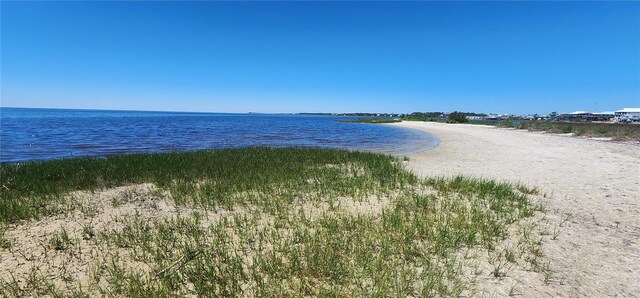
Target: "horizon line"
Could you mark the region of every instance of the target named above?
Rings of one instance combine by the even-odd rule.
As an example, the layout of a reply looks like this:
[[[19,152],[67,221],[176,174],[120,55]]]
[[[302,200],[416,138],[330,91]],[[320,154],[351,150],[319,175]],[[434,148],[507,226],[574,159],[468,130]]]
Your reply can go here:
[[[407,113],[395,112],[255,112],[251,111],[243,112],[225,112],[203,111],[167,110],[146,110],[124,109],[111,109],[89,108],[72,108],[50,107],[29,107],[7,106],[0,106],[0,108],[25,109],[63,110],[94,111],[132,112],[145,112],[168,113],[181,113],[204,114],[276,114],[287,115],[304,114],[325,114],[329,115],[336,114],[355,114],[359,113],[366,114],[405,114],[431,112],[450,113],[454,112],[488,114],[515,115],[518,114],[504,113],[499,113],[489,112],[491,113],[456,110],[447,112],[443,111],[430,111],[426,110],[422,111],[415,111]],[[527,114],[519,114],[522,115],[534,115],[539,113],[529,113]],[[566,114],[564,113],[555,112],[558,114]],[[550,114],[554,112],[549,112],[546,114]]]

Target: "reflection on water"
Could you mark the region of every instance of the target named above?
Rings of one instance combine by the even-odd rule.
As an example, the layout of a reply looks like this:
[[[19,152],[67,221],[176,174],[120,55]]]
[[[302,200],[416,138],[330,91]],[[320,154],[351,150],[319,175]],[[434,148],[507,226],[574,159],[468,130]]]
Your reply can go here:
[[[437,139],[431,135],[408,129],[384,125],[338,122],[339,117],[327,116],[242,114],[145,112],[0,108],[0,162],[4,162],[84,156],[103,156],[117,154],[147,152],[162,152],[245,147],[249,146],[294,147],[318,147],[373,151],[398,155],[408,154],[431,149],[437,145]]]

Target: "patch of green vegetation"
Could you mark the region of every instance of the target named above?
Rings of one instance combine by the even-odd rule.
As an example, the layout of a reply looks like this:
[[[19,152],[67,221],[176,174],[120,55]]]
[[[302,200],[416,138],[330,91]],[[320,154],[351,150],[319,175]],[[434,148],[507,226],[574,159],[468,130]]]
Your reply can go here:
[[[495,250],[497,244],[506,238],[509,225],[523,218],[532,216],[538,207],[507,184],[458,177],[451,179],[431,179],[413,183],[411,187],[404,187],[387,207],[363,213],[352,213],[346,208],[327,209],[313,218],[300,211],[299,205],[284,198],[270,196],[275,209],[247,205],[249,212],[229,213],[214,224],[203,225],[203,216],[196,212],[189,217],[152,222],[140,217],[121,218],[126,225],[122,230],[104,234],[101,241],[116,247],[127,248],[132,254],[134,261],[149,264],[153,270],[142,275],[116,263],[100,274],[110,287],[106,293],[135,297],[143,292],[161,296],[210,294],[216,296],[277,296],[281,295],[304,296],[458,296],[470,287],[462,277],[461,268],[465,261],[458,253],[463,248],[484,247]],[[505,277],[507,261],[499,261],[493,269],[496,277]],[[435,194],[421,194],[415,189],[435,189]],[[516,263],[514,252],[505,257]]]
[[[341,122],[362,123],[380,124],[385,123],[397,123],[402,121],[403,120],[392,118],[357,118],[355,119],[340,119],[336,121]]]
[[[96,236],[96,232],[92,226],[88,224],[84,224],[82,227],[82,238],[85,240],[89,240]]]
[[[460,123],[468,123],[466,116],[488,116],[484,113],[462,112],[456,111],[448,115],[442,112],[416,112],[406,115],[402,116],[402,120],[411,121],[422,121],[437,122]],[[473,124],[477,123],[471,122]]]
[[[525,185],[521,184],[517,184],[516,187],[517,190],[524,194],[532,195],[536,195],[540,194],[540,190],[538,188],[534,187],[529,187]]]
[[[6,232],[6,228],[4,225],[0,224],[0,248],[7,249],[11,248],[12,244],[10,240],[6,238],[5,234]]]
[[[473,294],[473,286],[463,272],[476,261],[467,253],[477,250],[488,251],[492,256],[490,273],[497,278],[504,278],[515,263],[542,264],[540,243],[528,225],[517,236],[518,248],[506,249],[501,247],[515,225],[542,210],[542,205],[531,200],[527,195],[537,193],[536,188],[461,177],[420,179],[402,167],[402,160],[379,154],[337,150],[248,148],[216,151],[117,156],[101,159],[73,159],[2,166],[4,190],[13,209],[29,208],[33,202],[46,206],[35,211],[24,210],[19,217],[6,213],[2,220],[6,222],[46,215],[47,210],[53,210],[48,199],[63,200],[65,192],[110,187],[134,183],[152,182],[170,194],[167,198],[188,212],[170,217],[150,217],[138,212],[111,218],[119,226],[98,231],[92,226],[82,225],[81,240],[74,239],[64,228],[54,234],[50,243],[58,251],[85,240],[109,254],[105,258],[88,259],[92,269],[86,284],[67,283],[68,288],[62,289],[34,278],[30,287],[20,287],[30,278],[19,279],[0,293],[63,295],[70,294],[137,297],[160,296],[457,296]],[[125,197],[113,209],[128,201]],[[122,196],[136,196],[125,192]]]
[[[574,129],[573,130],[573,134],[577,136],[585,135],[587,132],[587,130],[583,127],[578,127]]]
[[[573,130],[573,126],[569,125],[565,126],[564,125],[561,129],[563,134],[564,133],[571,133]]]
[[[443,120],[439,120],[443,117],[444,113],[442,112],[415,112],[408,115],[404,115],[401,120],[412,121],[441,121]]]
[[[608,137],[617,140],[627,140],[640,141],[640,125],[632,124],[603,123],[591,122],[559,122],[537,121],[529,120],[516,123],[509,121],[505,121],[495,124],[496,126],[530,130],[533,131],[544,131],[552,133],[572,133],[577,136],[600,137]]]
[[[52,248],[56,250],[64,250],[68,248],[71,244],[71,240],[65,228],[61,227],[60,231],[58,233],[54,234],[52,238],[50,239],[49,243]]]
[[[468,119],[467,119],[465,114],[461,112],[454,111],[448,115],[447,122],[450,123],[468,123]]]
[[[358,188],[372,187],[375,181],[386,187],[404,181],[416,180],[414,176],[403,171],[400,166],[393,164],[393,157],[368,153],[308,148],[304,149],[286,148],[281,149],[261,148],[238,149],[171,153],[122,155],[103,158],[78,158],[16,164],[0,164],[0,222],[11,222],[61,212],[59,207],[66,199],[67,192],[79,190],[95,190],[131,184],[153,183],[162,188],[170,189],[178,202],[189,201],[206,205],[231,205],[237,203],[231,196],[236,193],[281,189],[291,190],[291,196],[313,186],[305,179],[321,177],[327,183],[321,189],[335,189],[346,195],[358,193]],[[348,180],[340,179],[342,174],[340,169],[319,166],[331,164],[352,164],[354,170],[360,168],[367,174],[362,176],[354,172],[354,179]],[[195,181],[210,181],[214,182],[202,187],[195,186]],[[197,191],[197,196],[186,196]]]

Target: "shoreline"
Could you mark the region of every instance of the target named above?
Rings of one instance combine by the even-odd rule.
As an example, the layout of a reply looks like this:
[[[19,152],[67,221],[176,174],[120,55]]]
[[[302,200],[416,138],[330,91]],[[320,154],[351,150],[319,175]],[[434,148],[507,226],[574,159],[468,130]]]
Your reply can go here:
[[[637,198],[640,193],[639,169],[640,157],[640,146],[632,143],[609,142],[529,131],[504,129],[488,126],[423,122],[402,122],[388,125],[415,129],[430,133],[440,139],[440,144],[434,149],[411,155],[406,167],[421,177],[462,175],[508,182],[523,183],[529,186],[538,187],[546,194],[548,201],[547,217],[551,226],[558,230],[559,235],[556,240],[544,243],[543,248],[558,279],[557,283],[540,283],[525,272],[516,273],[514,278],[530,289],[524,291],[524,296],[544,294],[556,296],[610,296],[615,295],[632,296],[640,292],[640,203]]]

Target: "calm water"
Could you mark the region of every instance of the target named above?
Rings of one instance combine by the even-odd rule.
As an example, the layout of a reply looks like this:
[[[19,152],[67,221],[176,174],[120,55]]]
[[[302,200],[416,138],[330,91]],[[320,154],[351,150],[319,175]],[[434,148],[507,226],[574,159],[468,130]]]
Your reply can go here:
[[[42,109],[0,108],[0,162],[7,162],[85,156],[103,156],[117,154],[148,152],[162,152],[259,146],[281,147],[285,146],[338,148],[373,151],[397,155],[407,154],[431,149],[437,145],[436,137],[413,130],[383,125],[337,122],[336,120],[349,117],[289,115],[145,112]]]

